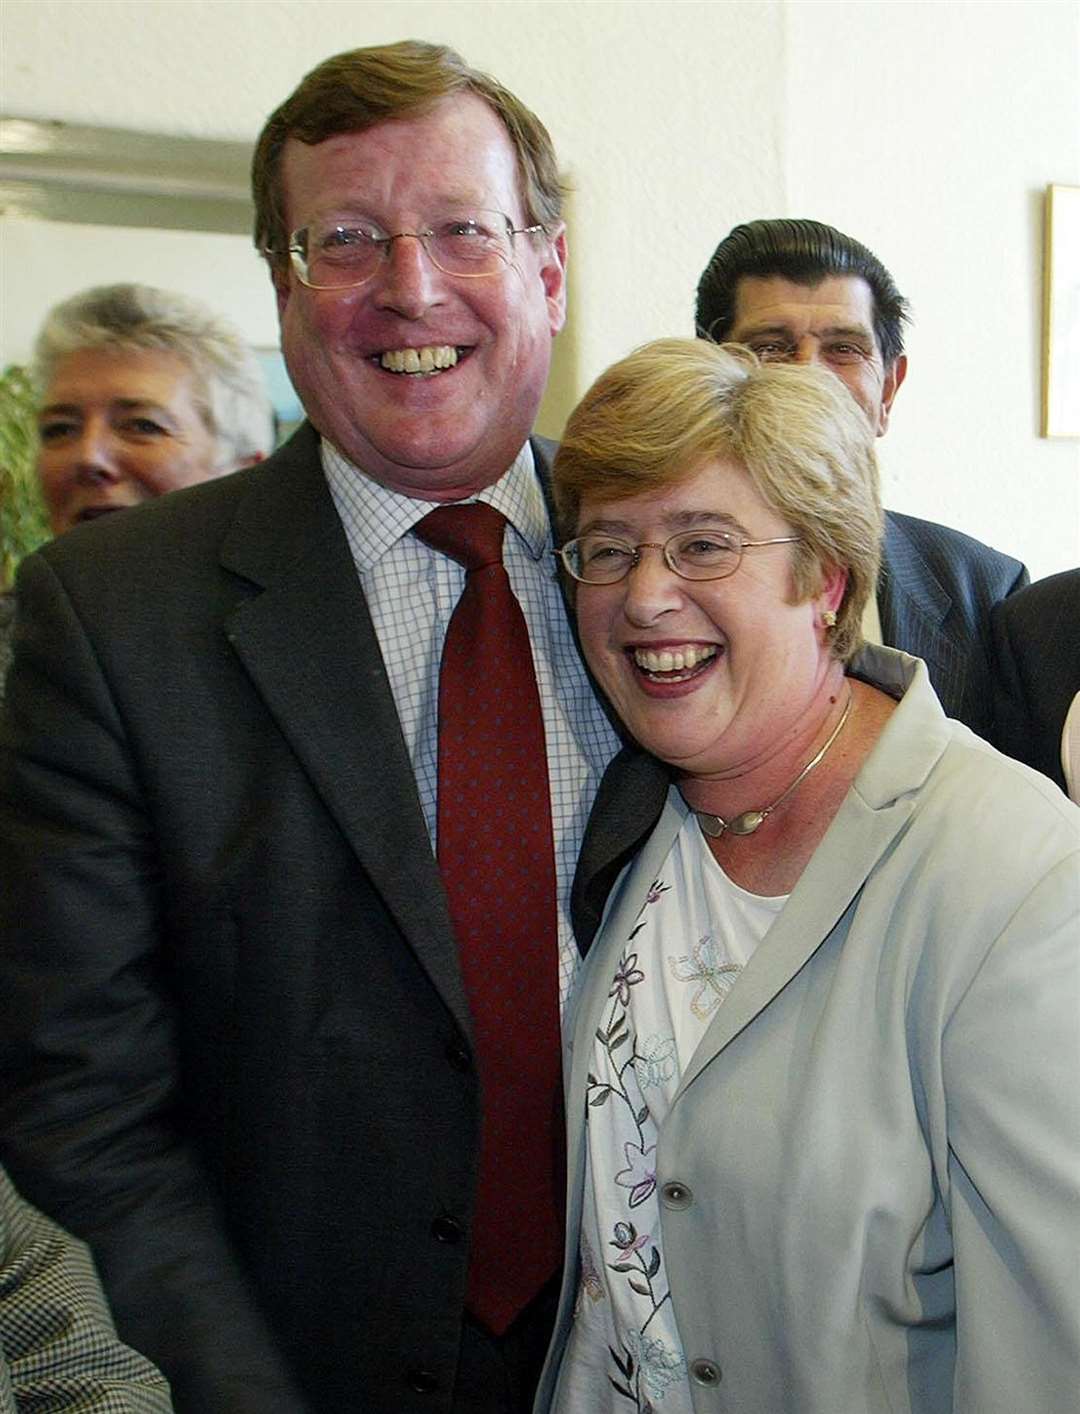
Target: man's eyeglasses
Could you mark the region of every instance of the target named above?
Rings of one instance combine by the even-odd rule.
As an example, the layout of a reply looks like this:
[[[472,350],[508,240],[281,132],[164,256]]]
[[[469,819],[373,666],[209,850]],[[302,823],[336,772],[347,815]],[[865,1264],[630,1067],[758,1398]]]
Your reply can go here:
[[[343,222],[332,220],[313,223],[291,233],[287,250],[297,276],[306,287],[326,290],[354,288],[368,282],[388,259],[393,241],[405,238],[418,239],[432,263],[445,273],[462,278],[480,278],[494,275],[512,262],[515,236],[543,233],[542,224],[516,228],[504,213],[485,210],[473,210],[443,218],[418,231],[385,232],[375,221],[362,217]]]
[[[557,552],[570,575],[579,582],[596,585],[607,585],[622,581],[640,561],[642,551],[648,547],[660,550],[669,569],[688,581],[710,581],[728,577],[736,572],[746,549],[782,544],[800,543],[800,536],[788,536],[755,541],[744,539],[735,533],[710,529],[692,529],[677,534],[662,542],[645,542],[635,545],[607,535],[589,534],[569,541]]]

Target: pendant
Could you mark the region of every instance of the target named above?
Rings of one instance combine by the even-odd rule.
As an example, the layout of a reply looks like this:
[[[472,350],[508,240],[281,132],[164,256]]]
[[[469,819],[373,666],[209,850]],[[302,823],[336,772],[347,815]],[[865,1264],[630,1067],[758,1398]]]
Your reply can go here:
[[[730,833],[737,836],[746,836],[755,832],[770,812],[761,810],[751,810],[742,813],[726,824]]]
[[[747,836],[755,832],[772,811],[768,809],[744,811],[729,822],[717,815],[700,812],[695,813],[703,833],[712,838],[719,838],[726,832],[736,836]]]

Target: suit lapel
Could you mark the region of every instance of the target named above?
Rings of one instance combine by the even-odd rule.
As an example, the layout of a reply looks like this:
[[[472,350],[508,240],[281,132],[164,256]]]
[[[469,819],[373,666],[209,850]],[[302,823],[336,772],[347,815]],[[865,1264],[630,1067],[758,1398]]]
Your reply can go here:
[[[239,509],[222,550],[221,564],[259,589],[234,610],[226,624],[227,635],[276,722],[344,834],[374,886],[467,1035],[471,1029],[445,897],[421,811],[415,780],[375,633],[344,533],[323,478],[316,434],[306,425],[273,461]]]
[[[928,663],[938,694],[950,715],[960,715],[965,685],[965,656],[963,645],[956,643],[944,626],[953,606],[952,598],[935,574],[932,566],[893,516],[886,511],[881,576],[878,594],[879,615],[885,644],[922,658]]]

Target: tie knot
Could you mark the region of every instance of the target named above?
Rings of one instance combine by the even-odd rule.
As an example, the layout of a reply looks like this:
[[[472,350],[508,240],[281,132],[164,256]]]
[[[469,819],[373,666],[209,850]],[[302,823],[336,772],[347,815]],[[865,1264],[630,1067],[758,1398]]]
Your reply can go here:
[[[459,562],[470,572],[492,564],[502,564],[502,546],[506,521],[502,514],[486,503],[443,505],[424,517],[414,528],[414,533],[429,545]]]

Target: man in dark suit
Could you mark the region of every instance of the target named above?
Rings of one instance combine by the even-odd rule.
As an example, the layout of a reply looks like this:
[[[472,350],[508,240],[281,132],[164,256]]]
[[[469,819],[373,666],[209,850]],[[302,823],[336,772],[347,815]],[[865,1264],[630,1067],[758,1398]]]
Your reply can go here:
[[[737,226],[720,243],[699,280],[695,319],[700,336],[748,344],[761,358],[821,363],[840,377],[881,436],[887,431],[891,408],[908,369],[902,341],[908,305],[878,257],[854,239],[820,222],[802,219],[768,219]],[[881,575],[865,636],[923,658],[945,711],[984,736],[989,734],[992,672],[989,618],[991,606],[1029,581],[1023,564],[951,528],[887,510]]]
[[[463,565],[412,532],[447,502],[498,526],[502,559],[484,564],[510,583],[528,634],[530,688],[543,716],[538,754],[545,804],[524,821],[514,787],[486,790],[490,766],[479,754],[466,773],[482,795],[476,830],[502,819],[538,831],[553,859],[549,929],[529,986],[499,1001],[508,1055],[553,1050],[552,1080],[527,1099],[550,1126],[558,1111],[558,1001],[570,988],[578,956],[565,911],[570,878],[596,784],[617,742],[580,663],[552,567],[544,444],[529,436],[565,307],[565,240],[556,163],[546,129],[514,96],[443,47],[411,42],[342,54],[317,67],[268,121],[255,153],[256,239],[271,266],[287,363],[310,420],[265,464],[72,531],[24,563],[0,762],[2,1149],[28,1196],[92,1244],[122,1335],[166,1370],[180,1414],[516,1414],[529,1408],[552,1317],[550,1245],[558,1155],[547,1152],[511,1235],[485,1273],[501,1316],[473,1296],[476,1229],[523,1197],[497,1174],[482,1215],[476,1198],[492,1114],[477,1036],[492,1034],[496,1008],[467,978],[438,838],[449,793],[440,789],[440,659],[456,604],[469,594]],[[491,953],[469,961],[496,984],[538,923],[511,887],[498,902],[503,862],[494,854],[475,888],[492,889]],[[469,665],[477,691],[504,669],[500,645]]]
[[[1071,569],[1038,581],[994,607],[991,619],[995,657],[994,727],[991,739],[999,749],[1051,777],[1075,799],[1080,791],[1080,762],[1072,729],[1069,734],[1071,782],[1066,779],[1063,756],[1063,733],[1067,719],[1080,713],[1074,702],[1080,692],[1080,569]]]

